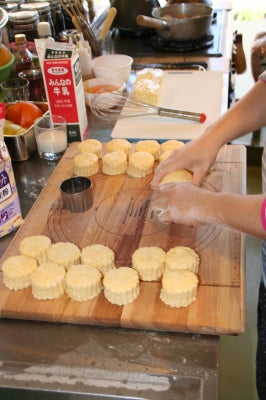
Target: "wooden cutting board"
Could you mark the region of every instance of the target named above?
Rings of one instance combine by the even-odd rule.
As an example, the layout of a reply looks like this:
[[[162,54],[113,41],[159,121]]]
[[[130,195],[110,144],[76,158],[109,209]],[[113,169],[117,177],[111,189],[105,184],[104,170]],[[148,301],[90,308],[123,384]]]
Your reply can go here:
[[[159,223],[150,210],[150,201],[152,194],[150,187],[151,176],[141,179],[134,179],[125,175],[112,177],[99,173],[92,178],[94,203],[91,209],[83,213],[71,213],[63,208],[59,190],[60,181],[73,176],[73,158],[77,152],[77,143],[72,143],[58,165],[1,259],[0,263],[9,256],[18,254],[19,243],[26,235],[47,234],[53,242],[70,241],[82,248],[90,244],[99,243],[109,246],[115,251],[117,266],[130,266],[132,253],[140,246],[160,246],[166,251],[177,245],[191,246],[200,256],[199,278],[200,282],[196,301],[187,307],[178,309],[172,308],[162,303],[159,297],[161,282],[141,282],[140,296],[131,304],[124,306],[113,305],[107,301],[102,293],[92,300],[82,303],[69,299],[66,294],[55,300],[38,301],[32,295],[30,288],[12,292],[3,286],[2,271],[0,271],[0,315],[4,318],[9,318],[137,328],[211,334],[237,334],[243,332],[245,324],[245,284],[244,261],[244,240],[240,233],[213,226],[203,226],[199,228],[187,227],[179,225],[164,225]],[[240,193],[245,191],[245,150],[243,146],[225,146],[220,152],[213,170],[204,183],[205,188],[214,191],[229,191]]]

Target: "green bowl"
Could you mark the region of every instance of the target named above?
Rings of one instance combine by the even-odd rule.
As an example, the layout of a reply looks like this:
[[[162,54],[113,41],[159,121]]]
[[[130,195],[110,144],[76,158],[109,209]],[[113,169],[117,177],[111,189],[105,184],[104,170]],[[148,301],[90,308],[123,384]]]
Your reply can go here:
[[[13,54],[11,52],[11,56],[12,56],[10,61],[4,65],[0,67],[0,83],[5,81],[9,78],[12,68],[15,58]]]

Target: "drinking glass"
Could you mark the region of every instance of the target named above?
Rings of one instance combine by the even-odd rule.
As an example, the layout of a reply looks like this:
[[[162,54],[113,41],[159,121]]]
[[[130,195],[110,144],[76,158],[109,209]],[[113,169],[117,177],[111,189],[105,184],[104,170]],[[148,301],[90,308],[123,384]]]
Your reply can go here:
[[[58,160],[62,156],[65,151],[67,147],[67,126],[65,118],[61,116],[55,115],[46,114],[46,115],[35,120],[34,125],[34,129],[35,135],[39,156],[44,159],[49,160]]]
[[[29,100],[29,82],[27,79],[21,78],[15,78],[13,79],[8,79],[8,80],[1,83],[1,89],[3,93],[5,101],[7,102],[25,101]]]
[[[29,82],[29,99],[32,101],[38,102],[42,102],[46,101],[46,94],[41,70],[37,69],[32,69],[30,70],[26,70],[22,71],[17,75],[21,78],[27,79]]]

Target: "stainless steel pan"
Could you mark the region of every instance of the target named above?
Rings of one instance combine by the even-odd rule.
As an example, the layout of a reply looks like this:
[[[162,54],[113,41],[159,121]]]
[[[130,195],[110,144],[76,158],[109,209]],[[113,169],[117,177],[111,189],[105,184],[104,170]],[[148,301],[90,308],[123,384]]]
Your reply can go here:
[[[152,14],[153,18],[142,15],[138,15],[136,19],[137,24],[156,29],[159,36],[169,40],[185,40],[198,39],[206,35],[212,21],[212,8],[204,4],[194,3],[181,3],[179,4],[175,4],[164,7],[157,7],[153,9]]]

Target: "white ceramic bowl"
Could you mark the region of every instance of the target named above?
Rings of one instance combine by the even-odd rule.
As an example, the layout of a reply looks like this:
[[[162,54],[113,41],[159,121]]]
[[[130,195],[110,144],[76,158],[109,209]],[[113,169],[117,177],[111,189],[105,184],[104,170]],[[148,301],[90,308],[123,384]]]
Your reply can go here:
[[[120,79],[127,83],[129,78],[132,66],[133,61],[132,57],[126,55],[120,54],[107,54],[94,58],[92,61],[92,69],[95,77],[110,77]]]
[[[115,104],[108,103],[108,97],[109,93],[117,92],[121,93],[125,90],[126,86],[125,82],[121,79],[101,77],[102,78],[95,78],[87,80],[83,82],[83,86],[86,105],[90,106],[92,97],[96,95],[99,96],[104,96],[107,100],[107,104],[112,108]]]

